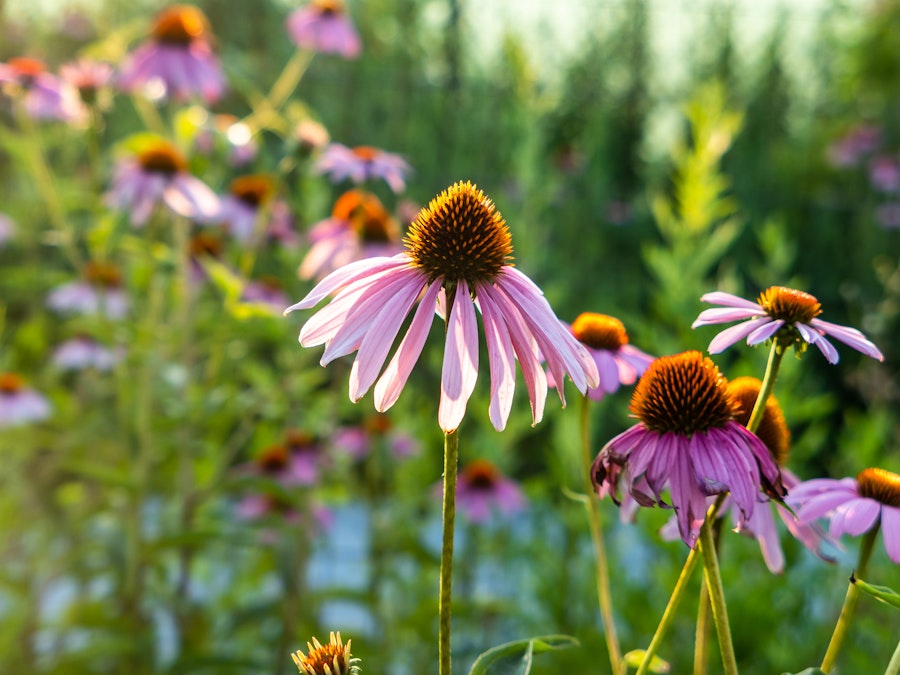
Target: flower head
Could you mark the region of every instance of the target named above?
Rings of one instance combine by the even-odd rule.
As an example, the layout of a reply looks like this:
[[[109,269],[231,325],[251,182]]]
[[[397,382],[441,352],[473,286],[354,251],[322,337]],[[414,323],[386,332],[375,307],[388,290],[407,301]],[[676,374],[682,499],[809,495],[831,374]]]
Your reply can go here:
[[[78,91],[81,99],[86,105],[96,105],[101,103],[101,95],[105,92],[113,77],[113,67],[107,63],[85,59],[81,59],[70,63],[65,64],[60,67],[60,76]]]
[[[766,446],[735,419],[740,409],[739,404],[729,392],[726,381],[712,361],[694,350],[655,360],[640,379],[633,393],[630,411],[640,422],[607,443],[592,465],[592,480],[599,495],[610,494],[617,500],[619,482],[623,480],[625,489],[641,506],[666,505],[662,498],[662,491],[668,486],[683,541],[693,547],[706,514],[706,497],[730,492],[744,522],[752,517],[760,488],[779,496],[783,493],[779,469]]]
[[[49,403],[45,397],[26,385],[25,381],[19,374],[8,372],[0,372],[0,427],[16,426],[24,423],[43,420],[49,417],[51,411]]]
[[[516,483],[503,475],[496,466],[487,460],[480,459],[472,462],[463,468],[458,477],[456,497],[459,512],[472,523],[482,523],[488,521],[494,511],[507,516],[522,510],[525,506],[525,497]],[[442,492],[443,484],[439,483],[434,489],[439,496]]]
[[[247,242],[254,233],[258,220],[265,215],[267,220],[272,216],[270,207],[275,197],[276,186],[274,181],[270,176],[261,174],[246,174],[231,181],[228,194],[221,196],[220,213],[217,219],[226,224],[231,235],[239,242]],[[264,228],[268,230],[267,223],[262,223]]]
[[[360,38],[341,0],[312,0],[309,4],[292,12],[287,20],[287,28],[291,38],[299,48],[327,54],[336,54],[348,59],[352,59],[359,55],[361,48]]]
[[[86,111],[79,98],[77,90],[65,81],[48,72],[43,62],[38,59],[19,57],[0,64],[0,89],[13,98],[22,97],[26,111],[31,118],[43,120],[53,119],[64,121],[77,121],[83,119]]]
[[[176,214],[199,221],[205,221],[214,218],[220,210],[218,197],[206,184],[189,173],[186,157],[173,145],[161,139],[154,139],[144,143],[139,153],[122,158],[115,167],[110,191],[106,195],[107,202],[111,207],[130,212],[131,224],[136,227],[144,226],[158,204],[164,204]]]
[[[597,366],[600,380],[599,385],[588,390],[588,397],[599,402],[605,395],[615,393],[621,385],[632,385],[647,368],[654,358],[629,344],[629,337],[622,322],[615,318],[607,315],[594,313],[583,313],[575,319],[570,328],[572,333],[587,349]],[[550,386],[556,384],[551,381]]]
[[[447,319],[438,421],[445,433],[455,430],[462,420],[477,377],[479,354],[476,309],[482,313],[491,372],[490,420],[498,431],[504,428],[510,412],[515,384],[515,360],[521,365],[530,397],[534,424],[542,418],[547,386],[540,358],[544,358],[558,383],[568,374],[580,392],[598,384],[596,364],[556,317],[539,288],[509,263],[512,252],[511,238],[504,220],[490,199],[471,183],[456,183],[436,197],[421,211],[405,239],[405,251],[392,257],[372,258],[352,263],[330,274],[302,300],[284,312],[313,307],[330,294],[337,293],[328,305],[311,317],[300,331],[299,342],[304,347],[326,344],[322,365],[357,350],[350,376],[350,400],[357,401],[375,384],[375,408],[383,412],[397,400],[420,354],[437,310]],[[402,324],[417,302],[418,306],[407,331],[383,373],[378,376]],[[557,387],[560,398],[565,403],[563,387]]]
[[[872,358],[883,360],[883,356],[876,346],[856,329],[827,322],[817,318],[822,312],[821,305],[815,297],[802,291],[778,286],[774,286],[761,293],[756,303],[725,292],[715,292],[702,295],[701,301],[723,306],[719,308],[704,310],[692,324],[693,329],[701,326],[738,321],[742,322],[719,333],[710,343],[708,349],[711,354],[719,353],[744,338],[751,347],[777,337],[784,345],[793,344],[796,351],[802,352],[808,344],[815,344],[830,363],[835,364],[839,359],[838,352],[825,336],[836,339]]]
[[[885,548],[892,562],[900,563],[900,475],[880,468],[866,468],[854,478],[846,478],[838,480],[825,478],[806,481],[793,488],[785,501],[795,509],[799,520],[804,523],[809,523],[823,517],[829,518],[829,535],[837,540],[844,534],[858,536],[880,525],[883,535]]]
[[[344,646],[339,632],[331,632],[329,642],[323,645],[314,637],[312,644],[307,643],[307,655],[299,650],[291,655],[294,662],[297,666],[301,675],[356,675],[359,671],[357,663],[361,660],[350,656],[351,639]]]
[[[69,282],[58,287],[51,291],[47,298],[47,306],[60,313],[85,315],[102,315],[112,319],[119,319],[124,317],[130,309],[130,300],[122,285],[121,274],[117,266],[107,262],[91,261],[85,266],[83,280]]]
[[[107,371],[113,368],[124,356],[124,349],[110,349],[92,338],[85,336],[77,336],[58,345],[53,354],[52,359],[54,365],[62,370],[78,370],[94,369],[98,371]]]
[[[336,269],[354,261],[372,257],[395,255],[402,250],[400,232],[396,222],[374,194],[358,190],[350,190],[339,197],[333,208],[332,217],[318,223],[311,228],[308,237],[312,244],[298,271],[300,278],[320,280]]]
[[[415,455],[418,451],[418,444],[415,438],[406,434],[395,428],[389,417],[381,412],[366,417],[362,424],[355,426],[344,427],[337,429],[332,439],[332,444],[335,449],[348,455],[355,460],[362,460],[372,452],[380,443],[385,442],[394,459],[403,459]]]
[[[192,5],[173,5],[163,10],[157,15],[153,26],[151,39],[134,51],[122,66],[117,80],[118,86],[127,91],[131,91],[148,86],[152,92],[154,85],[163,89],[158,93],[183,101],[199,94],[208,104],[214,102],[222,96],[225,88],[225,80],[218,60],[211,47],[208,20],[200,9]]]
[[[353,148],[337,143],[330,143],[324,150],[314,166],[319,173],[329,175],[332,181],[336,183],[348,178],[357,185],[375,179],[383,179],[396,194],[405,190],[405,178],[412,170],[410,165],[399,155],[391,153],[369,146],[357,146]]]

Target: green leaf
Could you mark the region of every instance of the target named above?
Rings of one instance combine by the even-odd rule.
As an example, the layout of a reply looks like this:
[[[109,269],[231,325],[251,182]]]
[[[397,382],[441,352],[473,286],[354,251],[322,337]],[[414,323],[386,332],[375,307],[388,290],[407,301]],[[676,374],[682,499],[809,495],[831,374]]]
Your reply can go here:
[[[854,584],[861,590],[874,597],[878,600],[894,607],[900,609],[900,595],[889,587],[872,585],[851,576],[850,582]]]
[[[639,668],[647,651],[643,649],[638,649],[630,651],[624,655],[625,663],[631,668]],[[666,661],[655,655],[651,659],[649,666],[649,670],[654,673],[669,673],[671,670],[671,665]]]
[[[494,665],[501,663],[514,666],[515,675],[527,675],[531,671],[533,656],[543,652],[569,648],[580,644],[575,637],[564,635],[548,635],[515,641],[497,646],[486,651],[477,658],[469,671],[469,675],[486,675]]]
[[[785,672],[780,675],[825,675],[824,671],[823,671],[815,667],[811,667],[797,673],[789,673]]]

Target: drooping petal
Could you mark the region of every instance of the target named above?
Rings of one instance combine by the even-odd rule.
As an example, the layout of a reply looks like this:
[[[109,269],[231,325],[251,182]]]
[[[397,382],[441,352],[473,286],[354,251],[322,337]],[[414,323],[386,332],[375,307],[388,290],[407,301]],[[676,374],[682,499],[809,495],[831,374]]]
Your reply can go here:
[[[764,342],[770,338],[786,323],[780,319],[776,319],[759,327],[747,336],[747,344],[753,346]]]
[[[442,288],[442,280],[436,280],[428,287],[418,306],[407,332],[375,386],[374,399],[376,411],[383,412],[394,404],[402,391],[414,365],[419,357],[432,325],[437,297]]]
[[[726,329],[717,334],[712,340],[708,347],[709,354],[716,354],[735,344],[761,326],[771,322],[771,318],[767,316],[759,317],[737,324]]]
[[[823,333],[804,324],[797,322],[794,326],[806,342],[816,345],[828,361],[833,365],[839,361],[839,354],[832,344],[825,338]]]
[[[900,508],[884,505],[882,508],[882,534],[885,548],[890,560],[896,564],[900,564]]]
[[[696,544],[699,533],[699,525],[705,517],[706,505],[705,498],[698,484],[688,456],[688,449],[686,445],[675,443],[670,466],[670,489],[673,503],[677,516],[682,540],[692,549]]]
[[[753,303],[755,309],[742,308],[715,308],[702,311],[691,325],[692,328],[729,322],[754,318],[765,314],[761,307]]]
[[[832,520],[832,525],[836,519],[843,519],[838,528],[842,531],[852,536],[858,536],[870,530],[878,519],[881,512],[881,504],[873,499],[861,498],[849,502],[836,510]]]
[[[884,360],[883,355],[874,343],[870,341],[859,331],[853,328],[831,323],[820,319],[815,318],[810,321],[811,326],[838,340],[864,354],[880,361]]]
[[[515,387],[515,357],[508,329],[501,315],[494,305],[489,291],[485,292],[484,285],[477,285],[476,292],[483,319],[491,379],[491,397],[489,413],[492,424],[499,432],[505,428],[511,409]]]
[[[441,381],[441,395],[438,414],[439,424],[446,434],[455,431],[464,417],[467,402],[473,392],[477,377],[478,357],[478,332],[474,305],[465,280],[459,280],[453,304],[448,321]]]
[[[329,295],[358,280],[367,278],[393,268],[409,266],[409,260],[405,253],[401,253],[389,258],[372,258],[356,261],[336,270],[327,276],[320,282],[300,301],[289,307],[284,311],[285,315],[295,310],[312,308]]]
[[[742,308],[763,311],[759,304],[729,293],[717,291],[704,294],[700,299],[703,302],[731,307]]]

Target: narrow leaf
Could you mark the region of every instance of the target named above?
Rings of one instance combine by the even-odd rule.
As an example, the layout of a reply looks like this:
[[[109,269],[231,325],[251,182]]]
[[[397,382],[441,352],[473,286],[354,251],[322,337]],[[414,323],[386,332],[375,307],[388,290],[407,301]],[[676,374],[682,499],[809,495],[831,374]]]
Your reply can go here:
[[[900,609],[900,595],[889,587],[872,585],[858,579],[852,575],[850,581],[856,585],[861,590],[874,597],[878,600],[894,607]]]
[[[491,648],[480,655],[475,661],[469,671],[469,675],[487,675],[492,667],[501,662],[509,663],[514,659],[521,658],[514,672],[518,675],[527,675],[531,671],[533,656],[543,652],[569,648],[580,644],[576,638],[565,635],[549,635],[520,640],[507,643]]]

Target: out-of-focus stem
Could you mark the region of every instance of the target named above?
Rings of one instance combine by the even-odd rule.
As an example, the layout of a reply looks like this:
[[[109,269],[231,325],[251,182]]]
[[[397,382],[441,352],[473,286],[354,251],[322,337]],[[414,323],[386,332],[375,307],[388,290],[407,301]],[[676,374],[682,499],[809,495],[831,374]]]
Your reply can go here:
[[[897,648],[896,648],[890,661],[885,672],[885,675],[900,675],[900,642],[898,642]]]
[[[623,674],[625,671],[614,621],[609,579],[608,561],[603,538],[602,525],[598,502],[593,492],[593,486],[590,475],[592,460],[590,454],[590,434],[589,425],[590,399],[586,394],[582,397],[581,418],[581,442],[582,472],[585,482],[586,498],[585,503],[594,550],[596,567],[596,585],[600,610],[604,625],[604,630],[612,673],[616,675]]]

